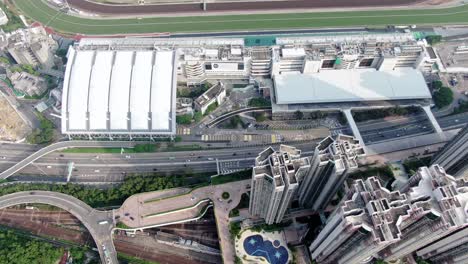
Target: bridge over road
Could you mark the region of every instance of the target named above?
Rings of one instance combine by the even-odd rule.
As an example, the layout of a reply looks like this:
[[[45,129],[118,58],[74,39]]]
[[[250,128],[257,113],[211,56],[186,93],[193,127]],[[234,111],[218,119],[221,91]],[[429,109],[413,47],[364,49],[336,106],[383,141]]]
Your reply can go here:
[[[115,249],[112,238],[112,230],[114,227],[112,215],[112,211],[99,211],[92,208],[85,203],[71,196],[62,193],[43,191],[28,191],[26,192],[19,192],[2,196],[0,198],[0,209],[16,205],[32,203],[38,203],[52,205],[68,211],[84,224],[84,225],[88,230],[96,243],[102,263],[111,264],[116,264],[118,263],[116,250]]]

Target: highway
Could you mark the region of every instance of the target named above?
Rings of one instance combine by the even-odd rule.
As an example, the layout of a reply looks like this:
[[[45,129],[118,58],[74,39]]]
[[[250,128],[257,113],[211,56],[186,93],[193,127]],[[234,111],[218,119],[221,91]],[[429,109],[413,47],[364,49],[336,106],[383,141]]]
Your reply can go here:
[[[99,211],[92,208],[85,203],[71,196],[61,193],[42,191],[29,191],[27,192],[19,192],[2,196],[0,198],[0,209],[10,207],[15,205],[33,203],[38,203],[52,205],[58,207],[67,211],[74,215],[87,228],[94,240],[98,249],[102,263],[118,264],[117,255],[112,239],[112,233],[114,226],[112,212],[110,211]]]
[[[52,144],[41,149],[28,156],[24,159],[15,164],[11,167],[0,173],[0,179],[5,179],[12,175],[36,160],[41,157],[52,152],[62,149],[65,149],[71,147],[131,147],[137,143],[133,142],[127,142],[111,141],[107,142],[103,141],[66,141]],[[2,145],[2,151],[4,146]]]
[[[420,115],[385,121],[377,121],[357,123],[357,125],[366,145],[367,145],[397,138],[430,133],[433,132],[433,128],[426,116],[424,114]],[[461,128],[468,123],[468,113],[459,114],[437,118],[439,125],[445,130],[457,128]],[[349,134],[352,132],[347,127],[340,129],[345,133]]]
[[[224,172],[251,166],[256,155],[263,150],[264,146],[236,148],[225,148],[199,151],[166,152],[127,154],[122,155],[118,154],[63,153],[54,151],[70,147],[132,147],[137,142],[67,141],[53,144],[42,149],[37,146],[32,146],[24,144],[2,144],[0,150],[0,170],[5,170],[0,174],[0,178],[5,179],[21,170],[21,174],[43,176],[45,180],[56,180],[57,174],[62,181],[67,174],[67,167],[69,162],[74,162],[72,181],[99,182],[103,180],[108,181],[121,181],[127,173],[160,172],[215,172],[219,169]],[[416,116],[400,120],[358,123],[361,132],[367,145],[380,144],[388,140],[403,139],[433,132],[432,128],[426,119]],[[468,122],[468,113],[457,115],[449,116],[438,119],[442,128],[447,129],[459,128]],[[316,142],[293,144],[306,153],[312,153],[315,147]],[[343,128],[341,132],[350,133],[347,128]],[[28,180],[31,178],[20,178],[20,180]],[[51,178],[45,176],[56,176]]]

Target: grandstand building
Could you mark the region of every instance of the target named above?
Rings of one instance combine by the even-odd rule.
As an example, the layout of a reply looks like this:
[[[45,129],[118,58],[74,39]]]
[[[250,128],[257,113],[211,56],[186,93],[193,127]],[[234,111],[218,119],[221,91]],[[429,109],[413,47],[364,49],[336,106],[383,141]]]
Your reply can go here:
[[[95,39],[87,39],[70,48],[68,54],[68,62],[63,87],[62,132],[72,137],[85,137],[130,138],[141,137],[148,138],[162,136],[171,136],[175,134],[175,120],[177,71],[175,67],[176,51],[170,48],[158,48],[150,41],[145,40]]]

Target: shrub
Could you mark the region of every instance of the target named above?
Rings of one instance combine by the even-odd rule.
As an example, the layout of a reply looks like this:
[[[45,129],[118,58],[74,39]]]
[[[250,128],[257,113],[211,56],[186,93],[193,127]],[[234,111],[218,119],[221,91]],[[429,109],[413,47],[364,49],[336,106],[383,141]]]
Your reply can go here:
[[[440,35],[431,35],[426,37],[426,40],[430,45],[434,45],[440,42],[441,42],[442,38],[442,36]]]
[[[190,124],[192,120],[192,116],[189,114],[183,114],[185,115],[176,116],[176,123],[179,124],[186,125]]]
[[[248,103],[248,106],[253,107],[270,107],[271,105],[271,101],[267,99],[263,98],[251,98]]]
[[[447,87],[441,87],[441,88],[434,92],[433,97],[435,105],[439,108],[442,108],[449,105],[453,102],[453,93],[451,89]]]

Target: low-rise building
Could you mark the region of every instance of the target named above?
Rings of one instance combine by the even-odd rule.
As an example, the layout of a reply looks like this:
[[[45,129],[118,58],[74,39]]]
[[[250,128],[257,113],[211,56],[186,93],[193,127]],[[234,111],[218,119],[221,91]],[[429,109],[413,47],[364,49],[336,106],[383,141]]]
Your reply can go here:
[[[182,115],[189,114],[193,114],[193,100],[190,98],[183,98],[180,97],[176,99],[176,115]]]
[[[218,83],[210,88],[200,96],[194,101],[195,109],[203,114],[205,113],[209,106],[213,104],[213,103],[217,103],[218,105],[222,103],[226,96],[226,90],[223,84],[222,83]]]
[[[24,93],[29,96],[38,96],[43,94],[47,89],[47,82],[44,78],[30,74],[26,72],[13,72],[9,77],[13,86],[16,90]]]

